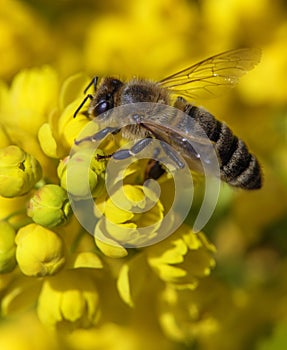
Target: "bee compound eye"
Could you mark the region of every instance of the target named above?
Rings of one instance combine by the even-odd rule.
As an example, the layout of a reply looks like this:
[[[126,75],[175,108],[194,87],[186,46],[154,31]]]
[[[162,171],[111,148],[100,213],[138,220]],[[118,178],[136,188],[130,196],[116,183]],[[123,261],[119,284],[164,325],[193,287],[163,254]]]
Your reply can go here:
[[[110,101],[104,100],[103,100],[99,102],[95,108],[95,111],[96,115],[99,115],[105,112],[111,108],[111,106],[109,102]]]

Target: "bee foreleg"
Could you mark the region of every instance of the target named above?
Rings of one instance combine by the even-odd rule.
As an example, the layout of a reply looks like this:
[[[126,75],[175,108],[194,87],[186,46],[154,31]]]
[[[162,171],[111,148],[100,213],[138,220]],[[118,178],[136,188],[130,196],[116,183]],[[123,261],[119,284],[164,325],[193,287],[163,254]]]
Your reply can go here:
[[[119,132],[120,130],[119,128],[111,127],[106,127],[100,131],[90,136],[85,137],[79,140],[75,140],[74,143],[77,145],[81,144],[83,142],[94,142],[99,141],[103,139],[109,134],[115,134]]]

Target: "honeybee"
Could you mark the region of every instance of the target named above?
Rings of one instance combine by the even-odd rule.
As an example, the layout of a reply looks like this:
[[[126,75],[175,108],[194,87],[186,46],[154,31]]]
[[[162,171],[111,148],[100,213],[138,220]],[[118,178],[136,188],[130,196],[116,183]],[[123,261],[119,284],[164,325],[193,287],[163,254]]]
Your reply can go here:
[[[254,155],[250,153],[245,143],[235,135],[225,123],[218,120],[207,111],[190,103],[186,99],[194,98],[198,94],[204,93],[211,94],[217,89],[224,87],[233,87],[241,76],[254,67],[260,61],[261,51],[254,48],[242,48],[224,52],[206,59],[167,77],[157,82],[143,79],[135,78],[125,82],[113,77],[104,77],[99,84],[97,76],[87,87],[85,93],[94,84],[95,94],[88,94],[74,114],[75,117],[89,98],[91,101],[87,111],[90,118],[95,118],[115,107],[142,102],[147,102],[165,105],[173,105],[177,109],[185,113],[199,125],[213,144],[219,161],[221,180],[233,186],[248,190],[261,188],[262,182],[261,168],[258,161]],[[181,152],[188,164],[201,157],[191,147],[187,147],[187,142],[183,135],[177,131],[155,123],[151,120],[147,122],[140,121],[136,124],[125,126],[120,130],[110,127],[106,127],[95,135],[76,142],[81,142],[92,138],[100,140],[110,133],[116,133],[121,131],[123,136],[129,140],[137,140],[132,148],[117,151],[112,155],[116,159],[123,159],[138,153],[146,147],[150,140],[154,138],[166,142]],[[181,166],[174,153],[167,149],[167,154],[172,157]],[[173,123],[178,122],[175,115]],[[163,118],[159,113],[158,118]],[[173,102],[173,96],[177,96]],[[202,142],[198,137],[198,143]]]

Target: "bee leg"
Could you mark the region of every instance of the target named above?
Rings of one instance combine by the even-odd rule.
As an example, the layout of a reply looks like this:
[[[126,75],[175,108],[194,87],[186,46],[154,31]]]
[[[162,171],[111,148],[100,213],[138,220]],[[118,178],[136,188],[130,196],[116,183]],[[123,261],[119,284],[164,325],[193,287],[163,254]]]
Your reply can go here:
[[[94,142],[102,140],[105,137],[109,134],[115,134],[119,132],[120,130],[119,128],[111,127],[106,127],[100,131],[90,136],[85,137],[79,140],[75,140],[74,143],[77,145],[87,141],[90,142]]]
[[[149,145],[152,140],[152,138],[146,138],[138,141],[129,149],[124,149],[117,151],[113,154],[113,158],[117,160],[122,160],[135,155],[142,151],[143,149]]]
[[[171,146],[170,146],[166,143],[162,141],[160,142],[163,149],[166,154],[180,169],[184,168],[185,164],[178,158],[177,153],[173,150]]]

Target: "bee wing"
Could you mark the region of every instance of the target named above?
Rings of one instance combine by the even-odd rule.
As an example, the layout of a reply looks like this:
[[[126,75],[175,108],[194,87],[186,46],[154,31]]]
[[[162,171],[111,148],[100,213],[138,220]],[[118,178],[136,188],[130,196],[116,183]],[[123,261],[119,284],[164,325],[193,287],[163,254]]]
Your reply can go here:
[[[165,78],[158,82],[161,85],[167,88],[171,91],[189,98],[199,97],[209,95],[216,95],[223,88],[230,87],[234,87],[237,83],[240,77],[250,70],[260,61],[261,55],[261,50],[256,48],[242,48],[227,51],[211,57],[197,63],[187,68]]]
[[[144,121],[141,125],[149,131],[157,139],[165,142],[180,153],[180,154],[187,162],[189,167],[193,170],[203,173],[203,166],[202,162],[206,161],[207,163],[209,162],[208,155],[210,155],[210,149],[215,144],[206,137],[198,135],[192,135],[191,131],[187,136],[184,132],[177,131],[173,128],[163,124],[155,123],[149,120],[150,121]]]

